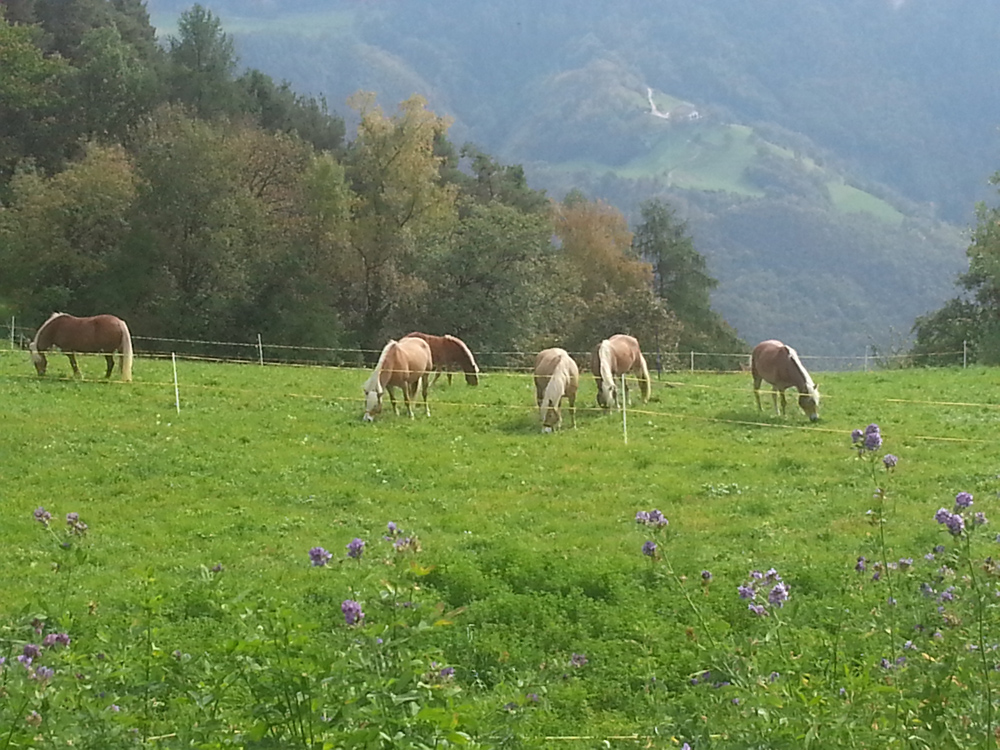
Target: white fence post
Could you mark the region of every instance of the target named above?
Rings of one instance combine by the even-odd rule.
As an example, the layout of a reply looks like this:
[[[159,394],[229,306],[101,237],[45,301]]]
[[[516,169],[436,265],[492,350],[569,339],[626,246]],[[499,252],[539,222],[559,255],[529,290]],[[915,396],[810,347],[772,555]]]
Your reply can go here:
[[[695,364],[694,362],[695,358],[695,354],[692,350],[690,353],[690,371],[693,373],[695,369]]]
[[[625,374],[622,372],[621,379],[621,389],[620,391],[621,397],[623,424],[623,430],[624,442],[627,446],[628,441],[627,432],[627,404],[628,398],[625,389]]]
[[[15,316],[12,316],[10,326],[10,347],[13,352],[15,345]]]
[[[180,413],[179,392],[179,388],[177,375],[176,360],[176,355],[172,351],[172,359],[174,380],[175,390],[175,398],[176,410],[178,414]]]
[[[257,333],[257,338],[259,358],[259,362],[262,367],[264,365],[261,334]]]
[[[967,369],[967,340],[963,340],[963,369]]]

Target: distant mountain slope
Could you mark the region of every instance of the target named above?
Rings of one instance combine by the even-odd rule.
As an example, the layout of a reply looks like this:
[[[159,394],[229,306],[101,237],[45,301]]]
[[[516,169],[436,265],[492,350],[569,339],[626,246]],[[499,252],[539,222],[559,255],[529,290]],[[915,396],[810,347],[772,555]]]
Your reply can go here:
[[[695,242],[721,283],[713,299],[719,310],[748,340],[781,334],[811,353],[836,354],[861,351],[870,340],[885,342],[890,330],[907,332],[915,316],[936,308],[954,292],[953,279],[964,268],[963,240],[958,229],[939,223],[942,217],[960,225],[971,221],[973,202],[986,196],[986,177],[997,169],[1000,72],[987,61],[993,53],[991,29],[1000,28],[1000,5],[968,2],[853,0],[761,0],[745,4],[722,0],[624,0],[613,5],[555,0],[542,4],[521,0],[404,2],[239,2],[208,3],[234,33],[243,63],[290,82],[302,93],[323,94],[348,120],[342,102],[357,89],[375,90],[386,109],[418,91],[435,111],[454,117],[451,139],[460,144],[468,139],[508,161],[524,164],[531,183],[558,197],[573,186],[614,203],[632,217],[642,199],[663,195],[689,220]],[[148,2],[156,20],[185,7],[166,0]],[[649,88],[659,113],[696,111],[699,118],[666,120],[651,113]]]

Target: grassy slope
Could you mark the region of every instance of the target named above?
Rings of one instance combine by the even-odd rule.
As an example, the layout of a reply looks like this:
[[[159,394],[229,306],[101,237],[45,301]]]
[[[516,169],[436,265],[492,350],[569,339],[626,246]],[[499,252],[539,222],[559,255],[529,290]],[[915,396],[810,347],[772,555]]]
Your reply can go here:
[[[349,370],[180,362],[181,413],[176,414],[169,362],[139,359],[133,385],[60,379],[69,372],[64,359],[54,357],[47,380],[35,379],[24,354],[3,352],[0,357],[3,546],[0,567],[8,571],[2,614],[39,606],[39,592],[51,590],[50,555],[30,514],[40,504],[58,516],[76,510],[91,527],[92,558],[61,591],[69,611],[82,614],[93,601],[101,612],[117,612],[134,598],[139,581],[154,579],[167,589],[188,583],[199,567],[223,562],[234,590],[304,599],[316,581],[305,552],[319,544],[339,555],[354,535],[375,544],[389,519],[421,537],[424,561],[440,566],[429,582],[448,605],[469,605],[464,624],[474,623],[480,640],[451,656],[501,691],[501,675],[584,650],[595,665],[595,684],[618,661],[682,683],[694,657],[684,654],[684,607],[644,589],[643,531],[632,521],[638,509],[660,508],[671,521],[665,549],[679,574],[693,578],[711,568],[716,583],[703,605],[724,619],[743,617],[733,591],[751,567],[778,567],[792,584],[795,600],[788,618],[822,609],[859,554],[870,553],[871,484],[850,448],[850,430],[874,421],[882,425],[887,450],[901,456],[892,491],[891,555],[918,557],[942,538],[931,516],[960,490],[974,492],[989,515],[996,489],[995,372],[983,369],[820,374],[824,419],[812,426],[797,411],[784,419],[756,413],[748,375],[671,373],[655,384],[652,403],[628,413],[628,444],[618,418],[581,410],[578,430],[539,435],[528,377],[511,373],[488,373],[476,390],[460,383],[432,391],[432,419],[383,417],[374,425],[361,424],[360,386],[367,373]],[[607,731],[632,727],[626,695],[642,690],[609,671],[604,676],[610,702],[584,722]],[[351,592],[343,574],[331,584],[337,601]],[[581,384],[581,404],[593,403],[593,380]],[[636,652],[634,644],[649,641],[662,647]],[[93,376],[103,365],[89,359],[83,366]]]

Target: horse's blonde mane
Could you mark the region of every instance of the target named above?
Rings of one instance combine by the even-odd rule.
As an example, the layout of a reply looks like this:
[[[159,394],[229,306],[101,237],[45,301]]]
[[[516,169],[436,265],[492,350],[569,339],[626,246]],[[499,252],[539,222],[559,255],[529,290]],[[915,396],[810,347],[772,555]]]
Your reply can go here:
[[[599,344],[598,353],[599,368],[602,381],[607,381],[614,385],[614,378],[611,363],[611,358],[613,354],[613,348],[609,339],[605,339]]]
[[[61,317],[68,316],[68,314],[63,312],[53,312],[49,317],[37,330],[34,339],[30,342],[29,347],[36,346],[40,335],[54,319]]]
[[[368,379],[363,385],[363,389],[366,394],[373,390],[380,395],[383,391],[380,379],[381,372],[390,347],[398,343],[394,340],[390,340],[385,346],[381,352],[374,370]]]
[[[795,349],[786,345],[787,350],[791,360],[795,366],[800,372],[804,379],[806,388],[809,396],[812,397],[817,407],[819,406],[820,394],[811,377],[801,361]]]
[[[560,356],[550,376],[544,392],[540,409],[540,417],[544,421],[550,407],[558,411],[560,402],[571,379],[570,368],[571,358],[568,354]]]
[[[465,343],[460,339],[447,333],[444,338],[460,347],[467,357],[469,361],[473,366],[474,372],[479,373],[480,371],[473,355],[471,351]]]

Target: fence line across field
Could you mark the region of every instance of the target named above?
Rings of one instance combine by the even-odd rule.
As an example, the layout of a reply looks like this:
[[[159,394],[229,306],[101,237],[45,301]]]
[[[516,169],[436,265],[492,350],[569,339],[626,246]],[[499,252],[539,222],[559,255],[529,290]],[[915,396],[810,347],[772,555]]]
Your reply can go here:
[[[844,435],[846,430],[823,427],[813,424],[763,422],[751,419],[737,419],[714,417],[671,411],[655,411],[647,408],[627,407],[622,409],[622,426],[624,442],[628,443],[626,414],[635,418],[680,420],[776,429],[826,433],[834,435]],[[435,399],[435,406],[453,409],[502,409],[532,412],[535,408],[534,404],[520,403],[506,404],[450,401]],[[886,398],[884,403],[911,404],[932,407],[956,407],[1000,409],[1000,404],[891,398]],[[175,409],[180,413],[180,382],[177,366],[178,357],[171,355],[172,379],[168,381],[134,381],[128,387],[174,388]],[[998,441],[975,438],[927,435],[907,435],[902,437],[916,440],[973,444],[987,444]],[[261,395],[258,389],[223,387],[213,384],[188,383],[185,387],[201,392],[238,393]],[[288,397],[346,403],[361,403],[358,397],[286,392],[282,395]],[[747,393],[746,389],[724,388],[702,384],[672,382],[659,384],[664,388],[685,387]],[[606,414],[607,410],[594,406],[577,406],[578,412]],[[531,375],[530,374],[508,372],[503,374],[514,377]],[[109,381],[108,386],[126,387],[116,381]],[[18,377],[28,380],[36,377],[26,374]],[[359,368],[330,368],[338,369],[363,371]],[[740,373],[725,373],[734,376]],[[93,382],[106,383],[102,380]]]
[[[720,392],[747,394],[750,381],[746,372],[732,370],[722,371],[710,371],[698,371],[692,374],[710,374],[725,378],[740,378],[741,384],[736,386],[705,384],[658,378],[650,382],[652,386],[662,389],[684,388]],[[182,355],[153,352],[143,354],[142,359],[200,362],[216,364],[236,364],[257,366],[257,361],[249,359],[207,357],[194,355]],[[265,365],[273,367],[308,368],[358,372],[359,378],[363,380],[371,371],[371,367],[355,365],[336,365],[312,362],[267,361]],[[888,403],[908,403],[916,405],[941,406],[960,406],[993,409],[1000,409],[1000,404],[974,402],[942,401],[919,399],[891,398],[884,400]],[[528,379],[534,377],[530,366],[520,368],[497,368],[486,372],[493,375],[517,377]],[[104,357],[100,354],[77,354],[78,359]],[[837,396],[823,393],[824,402]],[[771,392],[765,386],[761,392]],[[587,372],[583,375],[588,378],[591,374]],[[678,374],[686,371],[679,369]]]
[[[133,342],[159,343],[172,345],[183,344],[195,347],[231,347],[253,353],[242,357],[224,356],[212,357],[179,350],[176,346],[138,350],[136,354],[153,355],[171,353],[186,359],[198,357],[218,361],[256,361],[258,365],[273,364],[317,364],[312,360],[291,360],[287,358],[265,358],[265,349],[281,352],[294,351],[331,354],[341,362],[363,362],[367,355],[377,355],[382,350],[353,347],[329,347],[300,344],[265,343],[261,334],[257,332],[255,341],[238,342],[212,339],[132,336]],[[744,352],[711,352],[691,350],[686,352],[647,352],[648,356],[655,357],[657,373],[679,371],[684,368],[691,372],[710,372],[716,369],[700,370],[696,367],[697,359],[706,357],[737,359],[741,364],[749,362],[749,354]],[[840,362],[852,366],[860,365],[866,372],[871,369],[872,363],[902,361],[909,358],[910,354],[878,354],[867,344],[863,354],[849,355],[819,355],[799,354],[804,363],[816,363],[821,372],[823,363]],[[480,351],[476,352],[478,357],[485,360],[528,361],[535,353],[522,351]],[[16,318],[12,316],[9,325],[9,344],[12,351],[17,350],[18,330],[23,345],[33,337],[34,329],[16,326]],[[962,350],[927,353],[926,357],[953,357],[961,355],[963,368],[968,367],[968,344],[964,340]],[[663,358],[672,358],[675,362],[685,358],[688,362],[688,368],[662,366]],[[527,365],[517,367],[509,366],[486,366],[483,371],[498,371],[508,369],[524,369]],[[587,359],[591,352],[570,352],[574,358]]]

